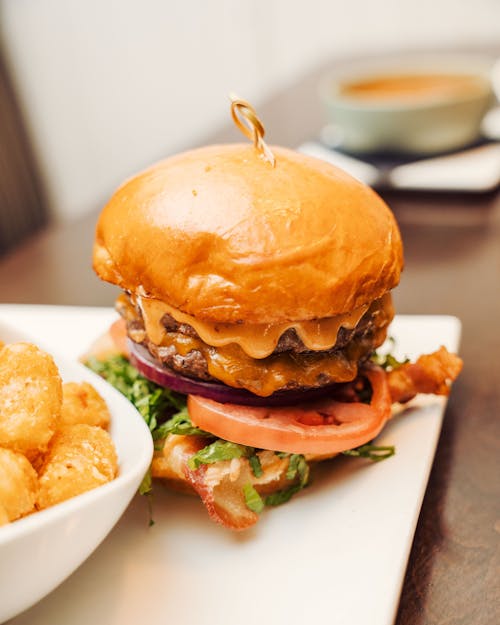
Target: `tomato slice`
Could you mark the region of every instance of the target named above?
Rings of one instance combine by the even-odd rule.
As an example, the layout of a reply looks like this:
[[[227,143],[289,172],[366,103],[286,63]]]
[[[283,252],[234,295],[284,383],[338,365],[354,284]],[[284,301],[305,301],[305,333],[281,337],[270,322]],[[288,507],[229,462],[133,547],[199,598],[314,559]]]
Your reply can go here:
[[[257,448],[293,453],[310,454],[333,454],[360,446],[373,439],[381,430],[391,414],[391,400],[385,372],[381,368],[373,366],[363,370],[361,374],[368,379],[372,387],[372,399],[370,404],[354,402],[349,403],[332,400],[323,400],[308,404],[291,407],[254,407],[220,403],[199,396],[189,395],[188,400],[188,411],[194,424],[222,439]]]
[[[128,357],[129,353],[127,342],[127,332],[125,320],[121,318],[112,323],[109,329],[109,334],[115,346],[120,353]]]

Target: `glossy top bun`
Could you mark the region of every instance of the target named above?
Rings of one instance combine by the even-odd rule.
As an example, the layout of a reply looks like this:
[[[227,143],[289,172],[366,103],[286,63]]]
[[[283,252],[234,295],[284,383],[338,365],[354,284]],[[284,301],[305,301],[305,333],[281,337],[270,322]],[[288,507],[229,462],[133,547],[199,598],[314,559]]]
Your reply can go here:
[[[118,189],[104,209],[98,222],[94,252],[94,269],[101,278],[136,294],[161,300],[182,311],[202,319],[223,322],[275,323],[290,320],[305,320],[327,317],[346,312],[379,297],[398,283],[403,260],[400,235],[392,213],[376,193],[344,172],[320,160],[278,147],[271,147],[277,161],[274,168],[250,145],[231,144],[210,146],[183,153],[160,162],[131,179]]]

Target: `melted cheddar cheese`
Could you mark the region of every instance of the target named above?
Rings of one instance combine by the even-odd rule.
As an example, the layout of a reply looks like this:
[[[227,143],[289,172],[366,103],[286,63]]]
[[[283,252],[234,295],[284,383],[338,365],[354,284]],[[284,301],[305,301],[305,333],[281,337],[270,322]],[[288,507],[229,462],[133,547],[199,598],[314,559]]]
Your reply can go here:
[[[291,322],[272,326],[265,324],[214,324],[198,320],[159,301],[147,298],[133,298],[140,309],[146,332],[153,352],[158,348],[173,347],[178,355],[185,356],[195,350],[200,352],[205,359],[210,376],[230,386],[246,389],[260,396],[268,396],[277,391],[297,387],[316,387],[331,383],[350,381],[357,376],[358,362],[384,341],[387,327],[393,316],[391,296],[387,294],[370,305],[374,322],[369,336],[354,337],[345,348],[326,353],[335,344],[340,327],[354,328],[370,306],[366,305],[349,314],[322,320],[303,322]],[[273,353],[282,333],[293,326],[304,343],[313,353],[296,353],[292,351]],[[199,336],[190,336],[178,331],[168,331],[161,321],[165,314],[172,316],[178,323],[187,324],[194,328]],[[128,299],[123,296],[119,300],[128,321],[137,318],[137,313]]]
[[[265,396],[286,388],[301,386],[311,388],[334,382],[343,382],[352,380],[357,375],[357,361],[371,349],[360,342],[353,342],[346,351],[340,350],[334,353],[298,354],[291,352],[278,353],[262,359],[251,358],[236,344],[215,348],[207,345],[199,339],[173,332],[167,332],[164,338],[164,346],[173,345],[178,354],[185,356],[192,350],[198,350],[205,359],[209,374],[214,378],[230,386],[246,389],[258,395]]]
[[[168,314],[181,324],[187,324],[193,328],[205,344],[215,347],[222,347],[236,343],[251,358],[262,359],[272,355],[282,334],[288,329],[293,328],[305,346],[312,351],[326,351],[335,345],[340,328],[354,329],[368,309],[370,304],[364,305],[349,313],[328,318],[309,321],[292,321],[279,324],[238,324],[214,323],[197,319],[162,302],[151,298],[137,297],[137,302],[141,310],[147,335],[151,341],[157,345],[163,345],[167,331],[161,322],[164,315]]]

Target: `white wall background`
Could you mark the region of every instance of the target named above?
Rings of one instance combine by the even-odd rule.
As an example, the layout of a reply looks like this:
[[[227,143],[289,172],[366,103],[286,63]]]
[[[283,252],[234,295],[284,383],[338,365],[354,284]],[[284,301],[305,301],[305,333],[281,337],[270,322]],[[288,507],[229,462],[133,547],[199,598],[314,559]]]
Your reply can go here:
[[[500,44],[500,2],[496,0],[39,0],[0,0],[1,35],[39,160],[53,214],[58,219],[71,219],[102,204],[121,180],[143,166],[173,152],[196,145],[228,119],[227,93],[232,90],[258,104],[264,97],[320,61],[338,56],[412,47],[481,44]]]

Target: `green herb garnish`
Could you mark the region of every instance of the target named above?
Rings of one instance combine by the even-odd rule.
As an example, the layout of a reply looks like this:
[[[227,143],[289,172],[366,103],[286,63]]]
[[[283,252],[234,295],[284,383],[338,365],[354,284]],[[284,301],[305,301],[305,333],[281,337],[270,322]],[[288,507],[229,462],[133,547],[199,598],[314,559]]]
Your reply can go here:
[[[251,470],[255,477],[259,477],[264,473],[258,456],[255,452],[254,448],[226,441],[222,439],[217,439],[190,457],[188,465],[191,469],[195,470],[204,464],[211,464],[216,462],[238,458],[247,458],[249,462]],[[213,436],[200,430],[202,435]]]
[[[285,503],[289,501],[293,495],[300,491],[302,487],[299,483],[286,489],[283,489],[269,495],[265,498],[265,506],[277,506]]]
[[[257,454],[253,454],[248,457],[248,458],[251,469],[254,476],[258,478],[262,476],[263,472],[262,466],[261,465],[260,460]]]
[[[164,438],[169,434],[186,435],[193,435],[213,438],[213,435],[193,425],[190,419],[186,405],[181,410],[157,428],[153,433],[153,438],[156,440]]]
[[[299,484],[303,487],[308,483],[309,475],[309,467],[303,455],[299,454],[291,454],[289,461],[289,465],[286,474],[286,478],[290,480],[295,479],[298,473],[299,479]]]
[[[395,348],[396,340],[392,337],[387,337],[390,344],[390,351],[385,354],[381,354],[375,351],[371,357],[371,361],[381,367],[385,370],[395,370],[408,362],[409,362],[409,358],[405,358],[405,359],[401,361],[396,358],[391,352]]]
[[[309,482],[310,469],[303,455],[299,454],[289,454],[285,452],[276,452],[279,457],[284,458],[289,457],[289,464],[286,473],[286,477],[289,481],[298,478],[298,483],[294,484],[289,487],[273,493],[262,499],[255,489],[251,484],[246,484],[243,489],[246,503],[250,510],[260,513],[264,506],[277,506],[287,502],[298,492],[304,488]]]
[[[144,476],[138,490],[141,495],[147,495],[151,493],[152,491],[152,480],[151,471],[149,468],[148,470]]]
[[[260,514],[265,506],[264,502],[259,494],[250,482],[243,486],[243,491],[245,499],[246,505],[250,510],[258,514]]]
[[[231,460],[235,458],[247,457],[250,449],[253,455],[253,449],[245,446],[230,442],[218,439],[200,450],[189,458],[188,465],[190,469],[195,470],[204,464],[210,464],[221,461],[227,460]]]
[[[118,390],[136,407],[151,431],[154,439],[161,437],[155,435],[156,430],[174,413],[185,411],[186,402],[185,398],[146,379],[128,361],[124,356],[118,355],[103,361],[91,357],[86,363],[88,367],[97,373]]]
[[[279,457],[284,458],[289,456],[289,463],[286,474],[286,479],[293,480],[298,476],[299,482],[287,488],[267,496],[264,501],[265,505],[272,506],[280,505],[289,501],[292,496],[307,486],[309,482],[310,470],[309,466],[306,461],[304,456],[300,454],[289,454],[282,452],[276,452]]]
[[[165,437],[167,433],[193,433],[196,429],[191,423],[187,414],[185,398],[148,380],[137,371],[124,356],[117,355],[104,360],[99,360],[92,357],[85,363],[89,368],[98,374],[119,391],[135,406],[150,429],[153,439],[157,440]],[[147,499],[150,513],[150,526],[154,523],[152,515],[152,487],[151,470],[147,471],[139,488],[139,494],[148,495]],[[203,435],[201,430],[195,434]]]
[[[153,513],[152,498],[152,480],[151,469],[149,469],[144,476],[138,490],[139,494],[147,496],[148,505],[149,513],[149,526],[154,525]]]
[[[375,462],[382,461],[394,455],[395,455],[395,446],[379,446],[367,444],[351,450],[346,450],[340,453],[349,456],[367,458]]]

